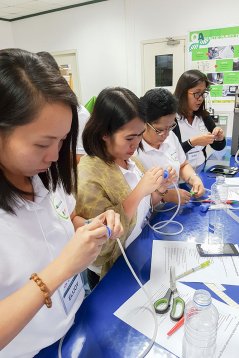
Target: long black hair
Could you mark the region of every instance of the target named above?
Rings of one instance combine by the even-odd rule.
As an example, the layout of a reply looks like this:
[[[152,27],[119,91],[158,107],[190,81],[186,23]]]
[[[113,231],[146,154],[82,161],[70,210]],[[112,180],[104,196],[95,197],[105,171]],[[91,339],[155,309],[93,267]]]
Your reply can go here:
[[[124,125],[137,117],[145,123],[145,116],[139,98],[132,92],[128,89],[120,87],[113,87],[111,88],[107,88],[101,91],[96,100],[92,114],[86,125],[82,135],[84,149],[89,156],[96,156],[108,163],[112,163],[113,159],[107,150],[103,136],[106,135],[112,136]],[[142,145],[140,142],[140,148]]]
[[[69,194],[77,191],[76,154],[76,146],[78,131],[77,98],[65,80],[56,69],[48,65],[40,56],[21,49],[5,49],[0,51],[0,136],[8,135],[17,127],[27,124],[34,120],[36,116],[46,103],[61,102],[71,107],[72,111],[72,122],[71,129],[63,143],[59,153],[59,158],[57,162],[53,162],[47,172],[39,174],[45,186],[49,190],[55,190],[58,184],[62,184],[65,191]],[[15,187],[5,176],[0,163],[0,208],[8,212],[14,213],[14,207],[17,207],[17,198],[27,193]]]
[[[209,90],[211,82],[210,82],[205,74],[198,70],[194,69],[195,70],[189,70],[183,73],[178,80],[174,94],[178,100],[178,114],[182,115],[187,118],[188,112],[188,90],[193,88],[195,87],[202,82],[205,82],[206,86],[206,89]],[[203,117],[209,114],[206,110],[205,107],[205,101],[204,99],[201,105],[198,110],[193,113],[199,116],[203,116]]]

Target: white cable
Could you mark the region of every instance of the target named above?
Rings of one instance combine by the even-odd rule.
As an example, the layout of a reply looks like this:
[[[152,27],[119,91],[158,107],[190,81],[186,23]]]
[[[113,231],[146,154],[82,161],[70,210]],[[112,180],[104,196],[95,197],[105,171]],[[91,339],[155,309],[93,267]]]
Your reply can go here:
[[[149,227],[155,232],[159,234],[164,234],[170,236],[174,236],[180,234],[183,230],[184,228],[182,224],[177,221],[171,220],[170,218],[170,222],[172,224],[178,225],[181,228],[178,231],[170,233],[171,232],[165,232],[158,230],[162,227],[165,227],[169,222],[169,221],[165,220],[155,224],[152,227],[148,222]],[[163,223],[165,223],[164,225],[160,225]]]
[[[154,320],[155,325],[154,329],[154,333],[152,338],[147,348],[143,353],[138,356],[138,358],[142,358],[146,356],[149,352],[153,346],[155,342],[157,335],[158,329],[158,325],[157,316],[154,307],[153,303],[150,296],[145,288],[142,284],[135,272],[128,259],[125,252],[123,247],[119,239],[120,238],[117,238],[117,242],[124,258],[126,263],[135,279],[143,291],[148,300],[149,301],[151,310],[149,311],[152,313]]]
[[[62,354],[61,354],[63,342],[66,335],[64,335],[60,340],[58,348],[58,358],[62,358]]]
[[[161,234],[165,234],[171,236],[177,235],[181,233],[183,230],[183,226],[182,224],[178,222],[173,220],[178,213],[178,212],[180,208],[180,203],[181,203],[179,191],[177,186],[173,183],[174,186],[178,197],[178,204],[169,209],[168,209],[164,211],[168,211],[174,209],[176,206],[177,208],[175,212],[171,218],[169,220],[165,220],[157,223],[153,225],[149,225],[151,224],[148,222],[148,226],[155,232]],[[179,226],[181,228],[176,232],[173,233],[163,232],[159,230],[161,229],[169,224],[169,223],[173,223]]]
[[[148,226],[154,231],[159,234],[164,234],[170,236],[178,235],[179,234],[183,231],[184,227],[183,226],[180,222],[176,221],[173,220],[178,213],[178,212],[180,208],[180,203],[181,203],[179,191],[177,186],[173,183],[174,186],[178,197],[178,204],[174,206],[164,210],[154,210],[157,212],[166,212],[174,209],[177,207],[176,211],[172,217],[168,220],[165,220],[160,222],[153,225],[149,225],[151,224],[148,222]],[[172,223],[179,226],[181,228],[176,232],[171,233],[160,231],[160,229],[168,225],[170,223]],[[205,187],[205,192],[207,192],[211,193],[211,190],[206,188]],[[190,202],[198,202],[200,201],[194,200],[190,200]]]
[[[235,155],[235,161],[238,165],[239,163],[238,157],[239,153],[239,149],[238,149]]]
[[[177,209],[173,216],[168,220],[165,220],[155,224],[152,226],[148,221],[148,226],[154,231],[157,233],[162,234],[169,235],[167,236],[172,236],[180,234],[183,230],[184,228],[182,224],[180,222],[172,220],[174,219],[174,218],[178,213],[180,206],[180,196],[179,191],[177,186],[173,183],[174,186],[178,197],[178,204],[174,206],[164,210],[156,210],[156,212],[166,212],[172,210],[177,207]],[[176,232],[171,233],[160,231],[160,229],[168,225],[170,223],[172,223],[177,225],[181,228]],[[205,187],[205,192],[207,192],[211,193],[211,190],[206,188]],[[190,202],[198,202],[200,201],[194,200],[190,200]],[[164,223],[163,225],[161,224]]]
[[[168,209],[164,209],[158,210],[155,208],[154,209],[155,212],[167,212],[172,210],[176,208],[177,208],[178,205],[174,205],[176,206],[169,207]]]

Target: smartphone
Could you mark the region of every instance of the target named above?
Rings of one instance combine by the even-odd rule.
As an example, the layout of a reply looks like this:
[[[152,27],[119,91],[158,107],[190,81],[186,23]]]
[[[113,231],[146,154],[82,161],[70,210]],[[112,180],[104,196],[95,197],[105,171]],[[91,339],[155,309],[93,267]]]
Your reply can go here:
[[[210,169],[211,174],[212,173],[225,174],[229,174],[230,170],[229,172],[229,169],[221,168],[214,168],[216,167]]]
[[[238,172],[238,168],[232,167],[224,167],[217,165],[219,166],[215,166],[209,169],[209,172],[215,174],[228,175],[232,176],[236,174]]]
[[[225,244],[209,244],[205,243],[203,244],[196,244],[197,249],[200,256],[204,257],[211,256],[211,257],[218,256],[239,256],[239,252],[235,245],[233,244],[223,243]]]

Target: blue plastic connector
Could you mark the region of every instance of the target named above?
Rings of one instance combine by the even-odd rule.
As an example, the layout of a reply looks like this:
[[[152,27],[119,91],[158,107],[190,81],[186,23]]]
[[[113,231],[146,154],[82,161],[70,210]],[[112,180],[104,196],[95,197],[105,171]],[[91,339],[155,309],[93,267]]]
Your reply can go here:
[[[204,203],[206,204],[201,204],[200,207],[200,211],[203,212],[207,212],[210,206],[210,204],[208,203]]]
[[[111,230],[108,226],[106,226],[108,235],[108,238],[112,237],[111,236],[112,231]]]
[[[168,170],[164,170],[163,177],[164,179],[168,179],[169,175]]]

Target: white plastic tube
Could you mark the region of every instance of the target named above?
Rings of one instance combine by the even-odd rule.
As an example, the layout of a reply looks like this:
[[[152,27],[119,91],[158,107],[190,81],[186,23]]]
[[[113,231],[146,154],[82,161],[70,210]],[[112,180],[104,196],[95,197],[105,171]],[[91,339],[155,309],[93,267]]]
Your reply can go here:
[[[182,224],[178,222],[173,220],[178,213],[180,206],[181,203],[179,191],[177,186],[173,183],[174,186],[177,193],[178,198],[178,202],[177,206],[174,206],[171,208],[169,209],[171,210],[177,207],[176,211],[175,212],[169,220],[165,220],[157,223],[153,225],[150,225],[149,221],[148,223],[149,227],[155,232],[159,234],[166,234],[170,236],[172,236],[180,234],[183,230],[183,226]],[[179,225],[180,229],[176,232],[171,233],[167,233],[159,230],[161,229],[171,223],[172,223],[178,225]],[[164,210],[167,211],[169,210]]]
[[[235,161],[238,165],[239,163],[238,157],[239,153],[239,149],[238,149],[235,155]]]
[[[152,313],[154,320],[154,331],[153,336],[146,350],[141,354],[136,357],[141,358],[142,358],[146,356],[149,352],[153,346],[155,342],[157,335],[158,329],[158,325],[157,316],[155,311],[153,302],[152,301],[150,296],[145,288],[137,276],[126,255],[122,245],[119,239],[117,237],[117,242],[124,258],[126,263],[135,279],[143,291],[147,299],[150,304],[150,308],[151,308],[150,312]]]

